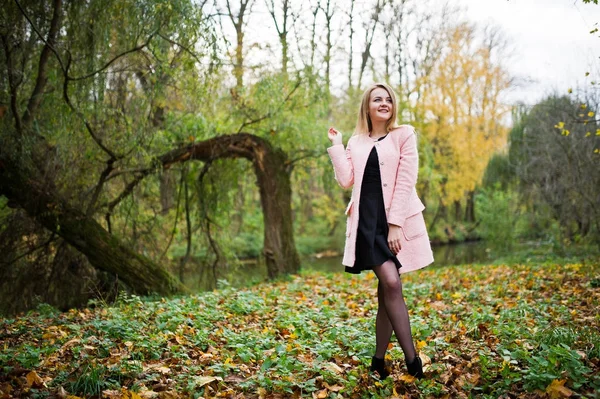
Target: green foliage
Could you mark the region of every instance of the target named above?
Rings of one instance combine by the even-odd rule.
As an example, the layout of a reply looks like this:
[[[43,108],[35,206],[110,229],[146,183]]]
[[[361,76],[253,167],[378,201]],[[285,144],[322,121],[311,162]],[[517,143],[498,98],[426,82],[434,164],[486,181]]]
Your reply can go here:
[[[586,396],[600,387],[598,368],[600,333],[594,310],[600,305],[589,282],[598,274],[598,258],[589,258],[583,263],[537,263],[530,265],[472,265],[461,267],[430,268],[403,276],[404,292],[409,305],[414,338],[422,354],[434,362],[426,368],[427,379],[415,382],[407,382],[400,348],[395,343],[389,354],[392,360],[392,378],[379,382],[368,376],[368,363],[374,347],[375,288],[376,280],[372,274],[358,275],[307,273],[289,279],[240,290],[228,287],[199,295],[167,299],[122,296],[114,306],[60,313],[31,313],[24,317],[0,320],[0,327],[8,332],[0,341],[5,350],[0,355],[0,383],[8,382],[18,390],[19,379],[3,380],[8,370],[23,367],[52,378],[44,392],[63,386],[70,394],[82,396],[98,395],[106,389],[141,389],[161,383],[170,391],[189,396],[201,393],[206,383],[216,392],[255,393],[309,397],[322,392],[333,397],[370,396],[384,398],[396,393],[414,397],[462,392],[484,397],[531,395],[560,383],[575,394]]]
[[[480,223],[478,230],[482,236],[491,247],[504,251],[510,250],[519,235],[520,214],[517,193],[510,191],[501,191],[498,186],[496,189],[482,189],[476,195],[476,216]]]
[[[581,240],[585,238],[598,242],[600,238],[600,228],[597,222],[600,218],[595,204],[600,184],[598,173],[593,173],[598,167],[598,154],[593,152],[600,144],[600,137],[597,133],[598,126],[595,120],[588,118],[595,113],[587,110],[595,105],[565,96],[561,97],[553,96],[547,98],[528,111],[522,111],[517,115],[519,118],[510,133],[510,145],[508,157],[515,170],[519,182],[518,189],[524,201],[532,207],[544,203],[551,212],[552,218],[558,222],[565,237],[570,240]]]

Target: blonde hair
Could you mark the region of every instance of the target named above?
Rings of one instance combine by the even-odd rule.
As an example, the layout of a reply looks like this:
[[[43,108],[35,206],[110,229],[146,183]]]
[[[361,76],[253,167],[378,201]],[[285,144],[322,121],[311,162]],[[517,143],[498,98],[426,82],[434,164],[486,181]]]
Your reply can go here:
[[[385,126],[387,133],[398,126],[397,121],[397,111],[398,111],[396,95],[392,88],[388,84],[382,83],[374,83],[365,90],[363,94],[359,110],[358,117],[354,133],[354,135],[367,134],[372,131],[372,123],[368,113],[370,96],[372,91],[378,88],[382,88],[387,91],[392,100],[392,110],[390,119],[386,122]]]

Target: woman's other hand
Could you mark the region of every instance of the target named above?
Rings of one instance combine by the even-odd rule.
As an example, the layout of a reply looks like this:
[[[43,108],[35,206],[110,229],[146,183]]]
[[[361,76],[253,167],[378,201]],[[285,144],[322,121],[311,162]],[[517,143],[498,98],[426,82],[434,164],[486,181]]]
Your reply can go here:
[[[388,240],[388,245],[393,254],[396,255],[401,249],[401,244],[400,240],[401,234],[401,227],[396,225],[391,224],[389,225]]]
[[[333,145],[343,144],[342,143],[342,133],[338,131],[332,127],[330,127],[328,131],[328,137],[332,144]]]

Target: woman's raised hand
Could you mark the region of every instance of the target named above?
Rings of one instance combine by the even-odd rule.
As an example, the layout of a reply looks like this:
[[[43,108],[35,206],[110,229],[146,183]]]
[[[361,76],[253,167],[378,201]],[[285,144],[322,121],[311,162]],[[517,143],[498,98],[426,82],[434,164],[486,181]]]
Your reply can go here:
[[[338,131],[332,127],[330,127],[328,131],[328,137],[332,144],[335,145],[342,144],[342,133]]]

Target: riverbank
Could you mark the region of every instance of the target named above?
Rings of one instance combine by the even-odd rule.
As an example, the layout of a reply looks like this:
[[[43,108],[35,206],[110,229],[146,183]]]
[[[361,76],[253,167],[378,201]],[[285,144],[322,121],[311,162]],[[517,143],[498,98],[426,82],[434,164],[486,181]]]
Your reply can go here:
[[[392,377],[379,383],[367,373],[374,345],[375,281],[372,273],[355,276],[307,272],[283,281],[261,284],[245,290],[227,289],[171,299],[124,297],[111,307],[96,302],[93,307],[61,313],[45,307],[20,318],[0,320],[0,397],[64,397],[68,394],[82,397],[173,398],[194,396],[244,398],[316,397],[416,397],[476,395],[495,399],[501,395],[532,397],[555,397],[568,393],[589,394],[600,389],[600,320],[596,311],[600,305],[600,260],[572,264],[488,265],[425,269],[404,276],[405,294],[410,308],[414,337],[427,364],[425,380],[415,381],[405,373],[401,352],[396,343],[388,353],[393,369]]]

